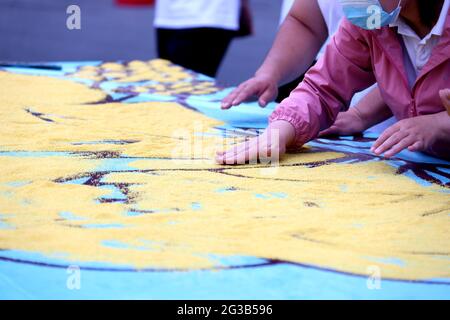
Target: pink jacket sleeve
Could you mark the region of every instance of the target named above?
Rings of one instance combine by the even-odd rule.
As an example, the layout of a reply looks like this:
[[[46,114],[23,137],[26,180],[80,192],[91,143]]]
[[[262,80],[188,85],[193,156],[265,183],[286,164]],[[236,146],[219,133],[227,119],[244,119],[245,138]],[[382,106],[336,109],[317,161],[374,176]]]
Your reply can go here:
[[[289,122],[295,127],[295,139],[290,148],[296,148],[317,137],[319,131],[326,129],[333,124],[339,111],[347,109],[354,94],[372,85],[375,81],[372,66],[370,48],[362,29],[352,25],[348,20],[344,19],[336,35],[331,39],[323,57],[306,74],[304,80],[276,109],[269,118],[269,122],[284,120]]]

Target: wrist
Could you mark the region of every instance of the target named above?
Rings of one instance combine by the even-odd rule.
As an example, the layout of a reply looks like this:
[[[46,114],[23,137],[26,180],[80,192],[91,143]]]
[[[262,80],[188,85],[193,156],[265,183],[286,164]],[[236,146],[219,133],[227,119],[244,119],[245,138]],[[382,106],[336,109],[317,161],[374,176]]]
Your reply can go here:
[[[275,131],[277,132],[280,145],[288,146],[292,144],[294,140],[295,136],[295,129],[293,125],[289,122],[285,120],[276,120],[270,124],[267,131],[271,134]]]
[[[280,76],[277,70],[274,68],[263,66],[261,68],[257,70],[254,76],[258,78],[261,78],[268,79],[273,82],[277,85],[280,83]]]
[[[449,140],[450,138],[450,118],[447,113],[448,112],[444,111],[432,115],[433,119],[432,123],[433,122],[436,126],[435,126],[437,130],[437,135],[440,139]]]
[[[358,120],[360,124],[360,130],[363,131],[371,127],[371,124],[358,107],[358,105],[355,106],[348,109],[350,110],[346,111],[349,112],[358,119]]]

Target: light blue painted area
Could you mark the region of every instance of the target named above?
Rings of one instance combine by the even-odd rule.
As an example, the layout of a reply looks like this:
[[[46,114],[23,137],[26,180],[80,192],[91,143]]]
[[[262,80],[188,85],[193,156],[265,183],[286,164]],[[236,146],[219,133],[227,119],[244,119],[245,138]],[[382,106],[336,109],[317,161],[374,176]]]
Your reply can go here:
[[[83,178],[72,179],[74,180],[69,180],[63,183],[70,184],[74,184],[81,185],[87,182],[90,178],[91,177],[81,177]]]
[[[21,187],[26,185],[32,182],[30,181],[13,181],[15,182],[10,182],[6,183],[7,186],[12,187]]]
[[[206,255],[199,255],[199,256],[207,258],[215,263],[215,265],[220,266],[240,266],[259,265],[267,263],[268,262],[264,259],[259,258],[255,257],[243,256],[224,256],[213,254],[208,254]]]
[[[215,192],[222,193],[232,192],[239,191],[236,188],[232,187],[225,187],[223,188],[219,188],[215,190]]]
[[[241,135],[252,136],[256,136],[263,130],[260,128],[251,128],[247,130],[240,129],[232,126],[228,124],[225,124],[215,127],[225,133]]]
[[[100,189],[109,191],[110,193],[101,197],[103,199],[111,199],[126,200],[127,198],[120,190],[119,188],[113,185],[101,185],[103,186],[99,186]]]
[[[64,219],[70,221],[80,221],[87,220],[87,218],[80,216],[77,215],[71,212],[65,211],[63,211],[59,213],[59,216]]]
[[[369,130],[364,132],[364,137],[367,138],[375,139],[379,137],[380,134],[377,132],[371,131]]]
[[[191,209],[195,211],[198,211],[203,209],[203,205],[202,207],[201,203],[195,202],[194,201],[191,205]]]
[[[133,217],[138,216],[150,214],[154,214],[169,213],[178,212],[179,210],[175,208],[171,208],[161,209],[157,208],[155,209],[151,209],[139,210],[141,209],[132,210],[124,212],[124,215],[127,216]]]
[[[340,139],[346,140],[353,141],[354,137],[352,136],[340,136]]]
[[[0,214],[0,230],[11,230],[16,228],[12,225],[8,223],[2,219],[2,215],[3,217],[5,216]]]
[[[285,193],[281,192],[270,192],[269,194],[274,197],[277,198],[281,199],[285,199],[289,196]]]
[[[125,100],[124,103],[131,103],[152,102],[172,102],[177,101],[175,100],[177,99],[172,96],[166,96],[154,94],[141,94]]]
[[[127,211],[123,213],[123,215],[131,217],[134,217],[148,214],[149,213],[144,213],[136,211]]]
[[[215,79],[209,76],[199,73],[197,73],[196,76],[197,80],[200,81],[215,82]]]
[[[450,179],[442,175],[440,175],[436,173],[426,170],[425,172],[431,176],[437,179],[445,184],[449,183],[450,181]]]
[[[127,249],[144,251],[146,250],[150,250],[150,248],[146,246],[133,246],[123,242],[116,240],[104,240],[103,242],[102,240],[102,245],[108,247],[116,249],[122,249],[129,250]]]
[[[265,128],[268,123],[268,117],[274,109],[274,105],[272,104],[265,108],[261,108],[257,103],[244,103],[237,108],[233,108],[229,110],[221,110],[220,106],[220,102],[213,102],[196,98],[188,98],[187,103],[192,107],[209,117],[223,121],[234,127],[243,128]]]
[[[76,71],[79,67],[88,66],[97,66],[101,64],[103,62],[99,61],[93,61],[95,60],[91,61],[76,61],[66,62],[68,61],[61,62],[59,61],[55,62],[51,62],[48,64],[61,66],[63,69],[64,73],[72,73]]]
[[[352,148],[356,146],[359,147],[363,147],[367,149],[370,149],[373,144],[373,142],[352,141],[342,141],[338,140],[340,141],[333,141],[333,143],[346,146],[352,147]],[[326,142],[330,140],[324,139],[317,139],[316,141],[322,142]]]
[[[340,185],[340,187],[339,187],[341,192],[348,192],[348,186],[346,185]]]
[[[450,174],[450,168],[438,167],[439,170],[444,172]]]
[[[120,229],[125,228],[125,225],[117,223],[118,224],[111,223],[109,224],[87,224],[83,225],[84,228],[93,229]]]
[[[102,160],[100,165],[96,167],[94,171],[101,172],[110,172],[114,171],[115,172],[122,171],[137,170],[137,168],[130,166],[131,163],[136,161],[140,159],[138,158],[105,158],[107,159],[102,159]]]
[[[266,194],[261,194],[259,193],[255,194],[255,197],[261,199],[265,199],[265,200],[269,199],[273,199],[275,198],[280,199],[284,199],[288,197],[289,196],[285,193],[281,192],[270,192]]]
[[[345,145],[341,145],[325,144],[318,142],[320,141],[314,140],[316,141],[311,141],[306,145],[314,147],[325,148],[334,151],[342,152],[357,153],[369,155],[370,153],[371,155],[370,150],[362,149]],[[323,140],[325,139],[320,139]]]
[[[132,249],[130,250],[147,251],[152,251],[157,250],[161,247],[162,243],[160,242],[153,241],[147,240],[140,240],[141,245],[132,245],[121,241],[115,240],[105,240],[101,242],[103,246],[105,246],[111,248],[122,250],[127,250]]]
[[[46,267],[2,261],[0,265],[0,299],[170,299],[338,299],[450,299],[450,284],[434,284],[381,280],[380,290],[370,290],[367,285],[369,280],[365,277],[347,275],[305,266],[284,264],[262,267],[225,270],[180,272],[124,272],[85,270],[81,265],[80,280],[80,290],[69,290],[66,285],[68,277],[67,269]],[[27,259],[33,258],[32,254],[18,254]],[[69,265],[78,265],[75,261]],[[253,263],[256,258],[250,258]],[[14,255],[8,252],[8,256]]]
[[[109,247],[117,249],[129,249],[130,247],[129,245],[120,241],[116,240],[105,240],[100,243],[104,246]]]
[[[376,263],[388,264],[404,267],[406,266],[405,262],[400,259],[393,257],[386,258],[374,257],[367,257],[365,258]]]
[[[405,172],[404,171],[403,175],[415,181],[419,184],[423,186],[424,187],[431,187],[432,185],[432,183],[425,180],[419,178],[410,170],[409,170]]]
[[[8,72],[26,75],[38,75],[36,74],[43,76],[56,77],[64,75],[64,71],[60,70],[56,70],[36,69],[31,68],[13,67],[0,67],[0,70],[8,71]]]

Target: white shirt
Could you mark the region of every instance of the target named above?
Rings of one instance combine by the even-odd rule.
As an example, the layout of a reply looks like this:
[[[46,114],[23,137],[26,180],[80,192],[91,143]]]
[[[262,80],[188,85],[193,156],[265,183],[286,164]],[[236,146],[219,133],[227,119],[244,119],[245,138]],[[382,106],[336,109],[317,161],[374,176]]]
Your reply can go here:
[[[344,15],[342,7],[340,4],[339,0],[317,0],[319,6],[324,20],[327,26],[329,36],[327,41],[321,49],[316,59],[318,59],[323,55],[325,48],[328,43],[329,39],[333,36],[338,29],[340,23]],[[289,12],[295,1],[296,0],[283,0],[280,23],[282,23],[286,17]]]
[[[283,0],[281,9],[280,20],[280,24],[282,24],[287,16],[295,1],[296,0]]]
[[[398,27],[397,33],[401,35],[407,54],[404,58],[405,65],[410,86],[412,87],[419,74],[428,61],[432,53],[432,51],[439,41],[443,33],[450,4],[450,0],[445,0],[438,20],[437,22],[428,35],[426,35],[422,40],[411,27],[400,17],[394,23],[390,24],[390,27]]]
[[[179,29],[207,27],[214,28],[220,28],[235,31],[239,29],[239,23],[241,4],[241,0],[157,0],[156,3],[154,26],[158,28]]]

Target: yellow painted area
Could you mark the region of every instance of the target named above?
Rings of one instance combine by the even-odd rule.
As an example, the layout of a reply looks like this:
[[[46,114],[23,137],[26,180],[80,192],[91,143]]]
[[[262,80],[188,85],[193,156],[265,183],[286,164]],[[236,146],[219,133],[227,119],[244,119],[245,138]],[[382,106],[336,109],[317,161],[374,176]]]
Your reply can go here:
[[[366,275],[368,266],[378,265],[384,278],[421,279],[450,277],[448,254],[450,246],[450,199],[444,188],[437,186],[424,187],[408,177],[396,174],[394,168],[383,162],[367,162],[313,166],[307,164],[343,157],[341,153],[306,150],[302,153],[287,156],[275,173],[265,171],[261,165],[244,167],[221,167],[207,160],[218,145],[218,140],[206,134],[202,141],[203,154],[195,159],[130,159],[129,170],[122,172],[103,172],[102,182],[127,186],[130,201],[112,203],[97,201],[112,191],[96,186],[62,183],[60,179],[86,176],[102,167],[105,161],[90,153],[73,155],[24,157],[0,155],[0,165],[3,169],[0,178],[0,218],[11,229],[0,229],[0,248],[43,253],[48,256],[61,255],[71,261],[102,262],[139,267],[176,268],[206,268],[219,265],[210,256],[252,256],[290,261]],[[124,156],[174,158],[176,153],[184,154],[179,141],[190,141],[188,151],[196,148],[190,139],[204,133],[212,133],[218,122],[173,103],[144,103],[132,104],[108,103],[92,104],[105,98],[102,92],[63,80],[0,73],[0,151],[23,151],[108,152]],[[120,65],[108,64],[103,67],[120,73]],[[131,140],[130,144],[110,144],[115,140]],[[110,241],[121,243],[124,247],[107,246]],[[394,258],[401,261],[401,265],[388,262]],[[69,213],[74,217],[70,220],[62,213]],[[143,68],[142,64],[134,63],[134,68]],[[25,110],[34,110],[35,116]],[[96,144],[78,144],[91,141]]]
[[[90,89],[82,85],[68,81],[36,76],[17,75],[0,72],[0,93],[1,101],[0,116],[4,125],[0,129],[0,150],[55,151],[103,151],[116,152],[132,156],[156,156],[167,157],[180,143],[179,138],[190,138],[196,128],[202,128],[207,131],[212,127],[221,123],[181,107],[174,103],[142,103],[134,104],[106,103],[94,104],[94,102],[103,100],[105,96],[101,91]],[[113,145],[107,141],[125,140],[134,142],[124,145]],[[29,111],[41,114],[41,118],[32,115]],[[204,140],[213,143],[215,139],[205,137]]]
[[[132,61],[127,64],[113,63],[104,63],[98,66],[83,66],[74,73],[70,74],[68,77],[88,79],[98,82],[113,80],[119,83],[123,83],[123,87],[116,90],[124,90],[129,93],[149,93],[167,96],[171,96],[179,94],[202,95],[214,93],[219,90],[212,81],[206,80],[196,82],[192,82],[193,75],[188,72],[184,69],[165,60],[156,59],[148,61]],[[129,82],[136,82],[140,85],[129,87]]]

